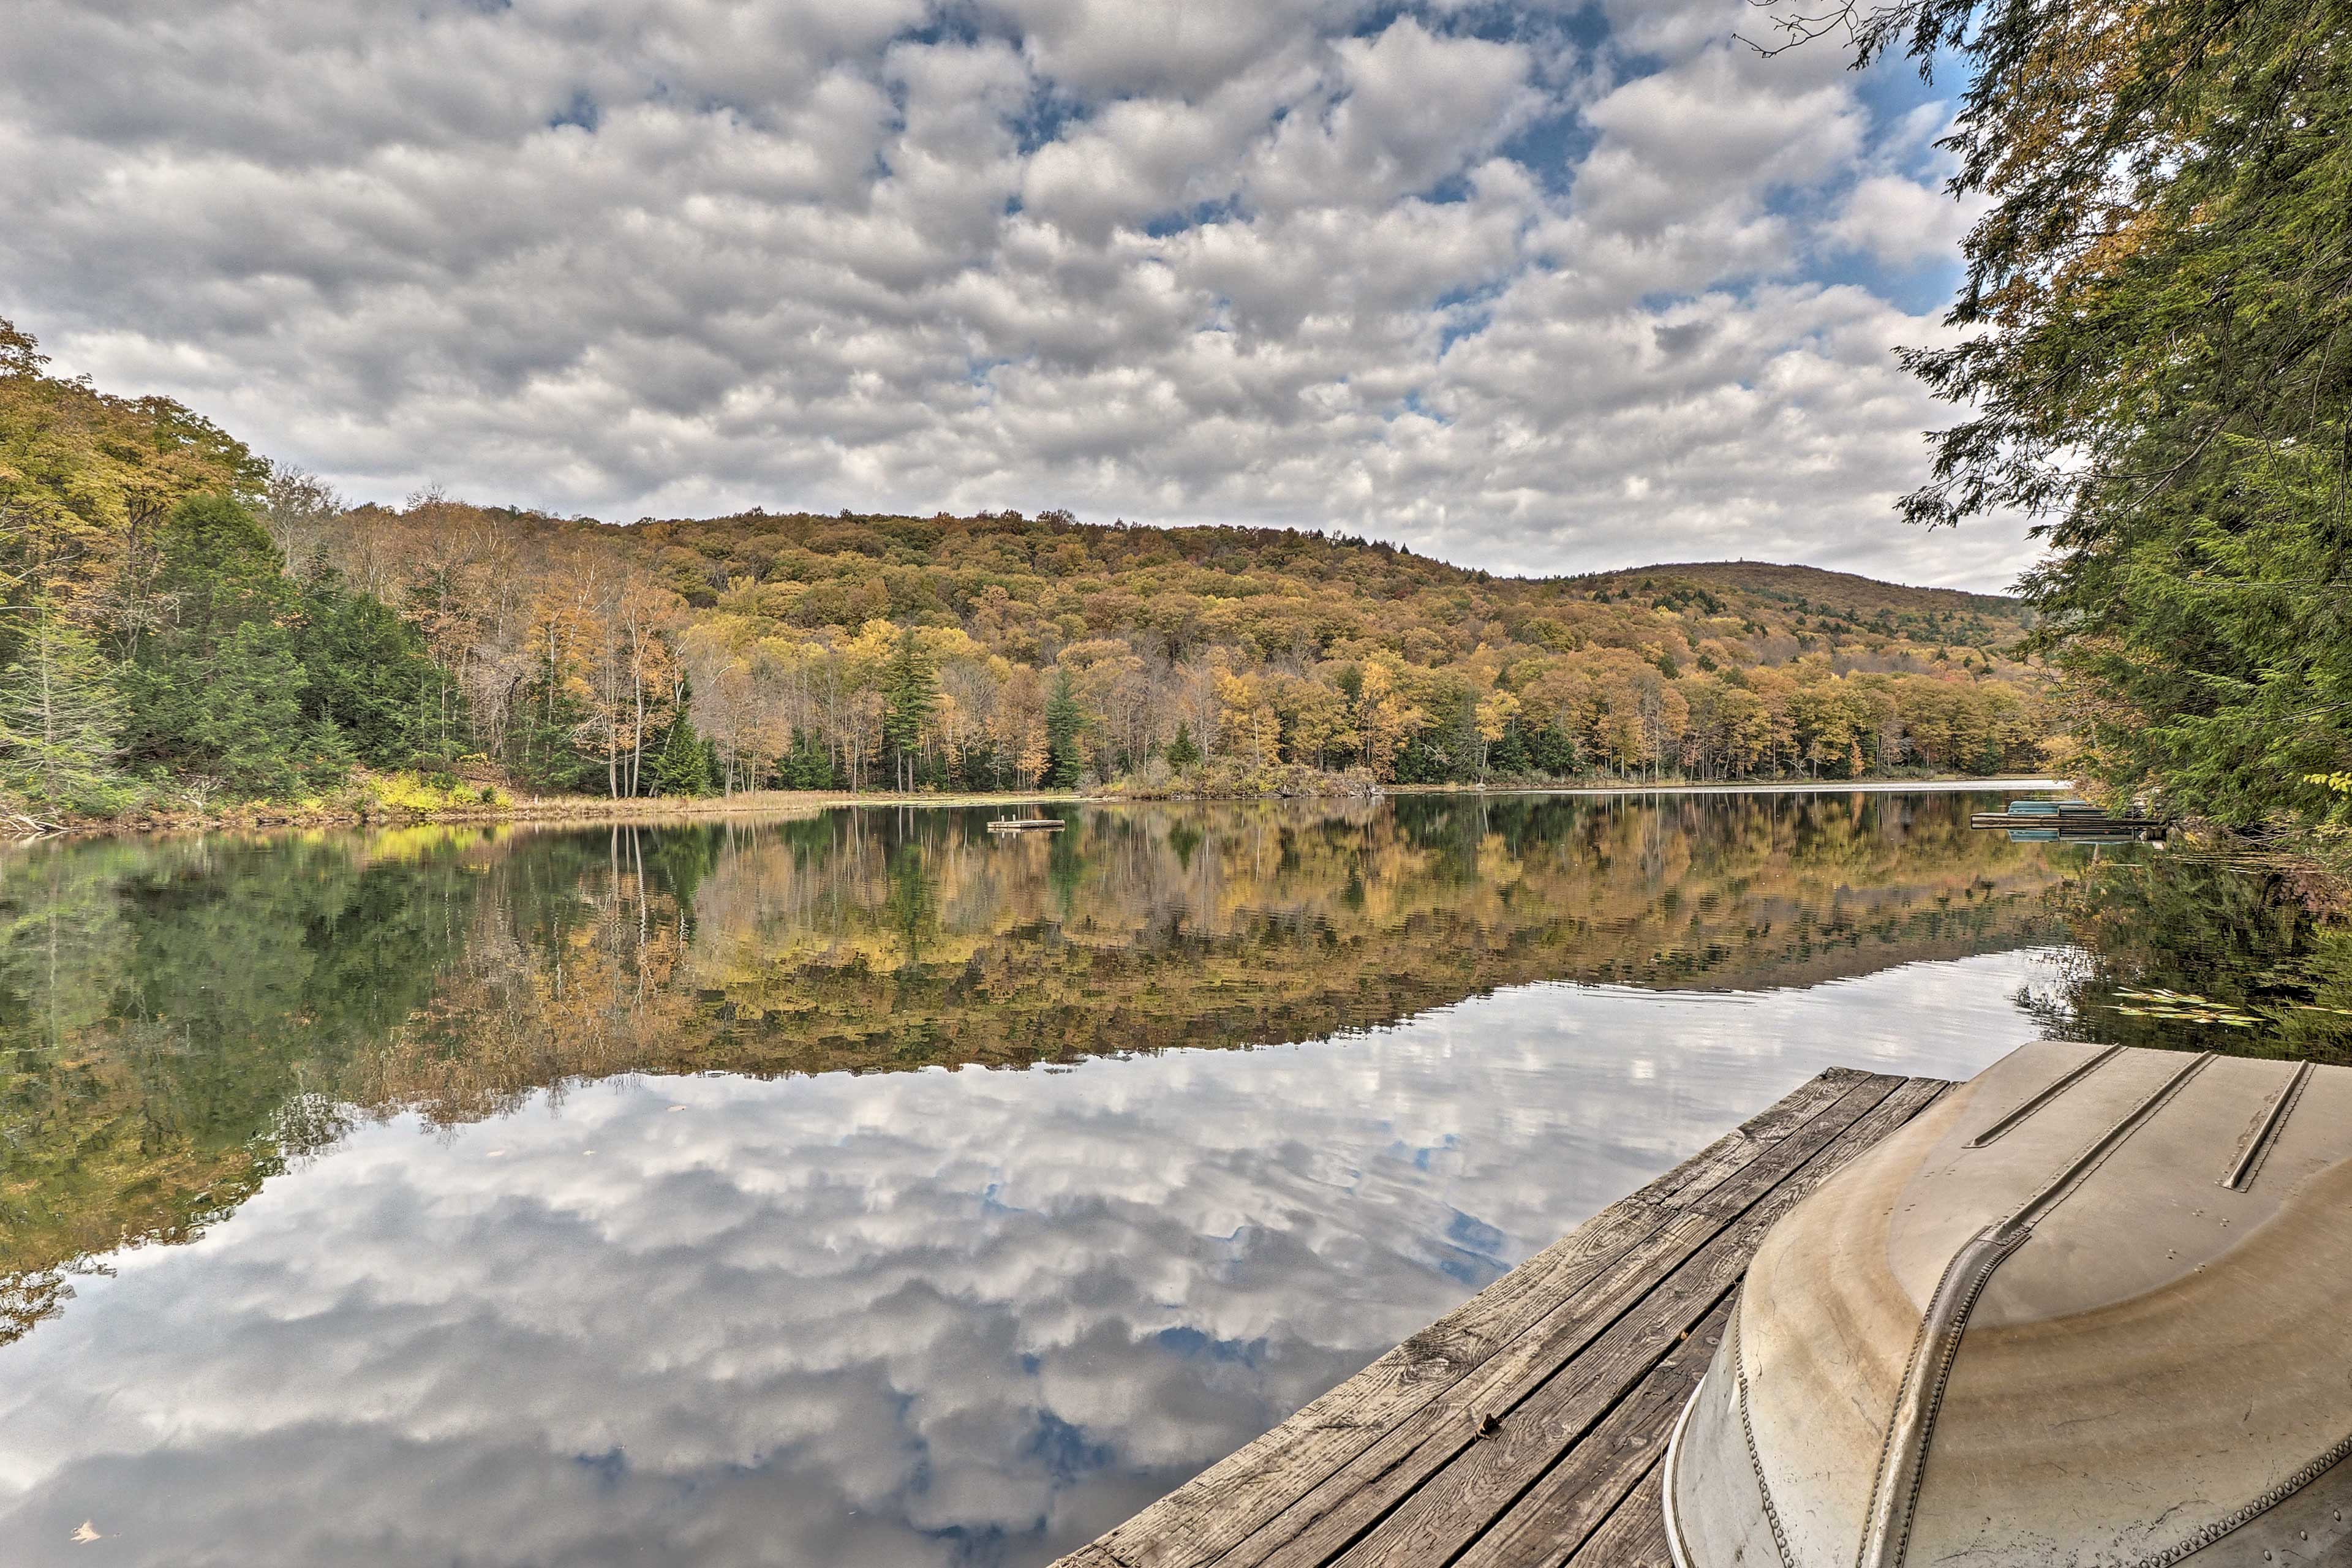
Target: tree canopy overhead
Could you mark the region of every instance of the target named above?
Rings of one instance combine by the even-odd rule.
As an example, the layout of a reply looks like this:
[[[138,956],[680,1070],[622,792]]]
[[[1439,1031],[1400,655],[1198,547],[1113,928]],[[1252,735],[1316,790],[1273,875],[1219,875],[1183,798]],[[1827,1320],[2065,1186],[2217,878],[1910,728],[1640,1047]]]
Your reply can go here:
[[[1959,160],[1951,189],[1992,200],[1966,243],[1967,278],[1948,320],[1969,332],[1953,346],[1909,353],[1907,363],[1967,416],[1936,437],[1934,473],[1904,504],[1913,521],[1945,525],[1998,508],[2037,515],[2048,552],[2022,584],[2042,617],[2036,638],[2069,676],[2093,763],[2112,784],[2240,825],[2352,815],[2352,800],[2325,781],[2352,770],[2352,5],[2327,0],[1906,0],[1780,18],[1790,39],[1843,29],[1861,61],[1899,53],[1929,72],[1957,60],[1969,80],[1946,145]]]

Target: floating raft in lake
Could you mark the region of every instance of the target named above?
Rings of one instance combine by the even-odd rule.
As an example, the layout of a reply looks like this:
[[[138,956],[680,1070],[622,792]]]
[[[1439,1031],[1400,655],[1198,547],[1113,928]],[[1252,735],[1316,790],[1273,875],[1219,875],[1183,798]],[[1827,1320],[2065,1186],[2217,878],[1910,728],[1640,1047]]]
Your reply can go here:
[[[2126,838],[2166,828],[2164,820],[2142,815],[2112,816],[2088,802],[2074,800],[2019,799],[2011,802],[2003,813],[1972,813],[1969,825],[1974,829],[2002,830],[2028,839],[2097,840]]]
[[[1034,831],[1057,831],[1067,826],[1063,820],[1055,818],[1027,818],[1024,819],[996,819],[986,824],[989,831],[1008,833]]]
[[[1060,1568],[1426,1568],[1568,1564],[1570,1568],[1668,1568],[1659,1468],[1668,1436],[1720,1340],[1736,1289],[1771,1224],[1829,1176],[1943,1097],[1950,1084],[1832,1069],[1642,1190],[1612,1205],[1259,1439],[1061,1563]]]

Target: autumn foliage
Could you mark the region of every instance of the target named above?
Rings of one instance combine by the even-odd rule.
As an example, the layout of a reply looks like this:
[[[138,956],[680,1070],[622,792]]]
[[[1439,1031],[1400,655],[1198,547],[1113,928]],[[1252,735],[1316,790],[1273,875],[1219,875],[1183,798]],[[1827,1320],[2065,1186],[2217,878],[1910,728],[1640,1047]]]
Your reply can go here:
[[[618,526],[425,500],[406,509],[360,508],[340,518],[333,548],[352,578],[395,603],[431,605],[428,638],[463,689],[469,749],[534,782],[591,757],[595,781],[625,795],[649,788],[646,757],[687,724],[711,757],[710,786],[1023,788],[1126,782],[1129,787],[1256,789],[1350,768],[1381,784],[1549,777],[1848,777],[1903,768],[1980,773],[2036,763],[2046,735],[2032,674],[2003,652],[2024,630],[2010,602],[1782,568],[1671,567],[1572,580],[1497,580],[1374,542],[1282,531],[1089,526],[1060,514],[914,518],[761,514]]]
[[[1134,793],[1312,793],[1490,780],[1841,777],[1915,770],[1983,773],[2042,762],[2049,737],[2034,674],[2008,653],[2027,627],[2013,602],[1787,567],[1719,563],[1546,580],[1496,578],[1365,540],[1277,530],[1086,525],[1064,513],[928,517],[767,515],[614,525],[419,495],[399,507],[346,507],[314,479],[268,464],[176,404],[119,401],[46,374],[29,339],[11,330],[0,372],[0,510],[12,617],[0,633],[5,782],[46,810],[96,809],[148,790],[236,795],[331,793],[352,768],[412,769],[449,784],[627,797],[783,789],[1114,787]]]

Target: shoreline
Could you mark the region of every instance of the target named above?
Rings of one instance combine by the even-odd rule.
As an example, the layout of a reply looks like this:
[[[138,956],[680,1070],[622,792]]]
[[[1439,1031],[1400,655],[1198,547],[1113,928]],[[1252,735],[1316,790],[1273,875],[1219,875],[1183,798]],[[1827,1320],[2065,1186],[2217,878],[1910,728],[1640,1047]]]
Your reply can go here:
[[[1893,779],[1824,781],[1717,782],[1612,785],[1572,784],[1480,787],[1448,785],[1390,786],[1381,793],[1394,795],[1535,795],[1584,796],[1732,794],[1846,794],[2011,792],[2075,788],[2072,780],[2012,777],[1986,778],[1937,777],[1913,780]]]
[[[1180,804],[1281,799],[1376,799],[1382,795],[1508,796],[1531,795],[1587,797],[1777,794],[1803,795],[2003,792],[2073,788],[2070,781],[2031,777],[1973,778],[1947,776],[1923,779],[1492,785],[1389,785],[1371,797],[1342,792],[1296,795],[1118,795],[1069,791],[966,792],[908,795],[837,791],[763,791],[711,798],[561,796],[516,798],[503,804],[363,814],[345,808],[304,809],[263,803],[211,813],[163,814],[58,825],[53,830],[13,839],[18,845],[64,838],[158,836],[215,831],[262,832],[469,825],[550,827],[683,823],[738,818],[803,819],[831,810],[890,808],[966,809],[1012,805]]]

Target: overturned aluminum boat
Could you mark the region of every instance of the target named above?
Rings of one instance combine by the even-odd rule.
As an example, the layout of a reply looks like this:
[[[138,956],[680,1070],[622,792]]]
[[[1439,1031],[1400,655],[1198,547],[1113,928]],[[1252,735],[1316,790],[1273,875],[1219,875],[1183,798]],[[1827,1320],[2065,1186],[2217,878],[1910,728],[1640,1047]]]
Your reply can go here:
[[[1680,1568],[2090,1568],[2352,1563],[2352,1068],[2044,1042],[2025,1047],[1950,1094],[1827,1183],[1780,1221],[1756,1255],[1726,1336],[1675,1431],[1665,1471],[1667,1535]]]

